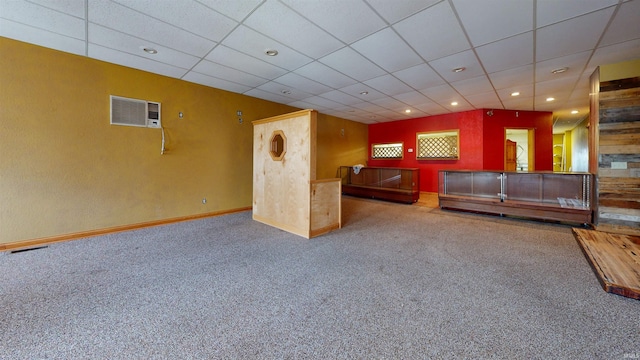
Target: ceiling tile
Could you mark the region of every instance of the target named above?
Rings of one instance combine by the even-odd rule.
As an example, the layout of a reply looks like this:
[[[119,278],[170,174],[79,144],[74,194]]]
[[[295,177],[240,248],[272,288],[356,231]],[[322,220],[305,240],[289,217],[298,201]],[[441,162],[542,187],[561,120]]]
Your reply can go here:
[[[458,112],[472,110],[475,108],[465,100],[461,99],[456,99],[458,100],[454,100],[459,104],[455,105],[454,105],[450,102],[439,102],[440,105],[445,108],[452,112]]]
[[[405,84],[391,75],[383,75],[383,76],[369,80],[368,80],[363,83],[387,95],[392,96],[394,95],[408,92],[412,90],[409,86]]]
[[[353,109],[354,108],[366,111],[373,114],[386,110],[386,109],[380,106],[373,103],[367,102],[363,102],[352,105]]]
[[[381,98],[373,100],[370,102],[384,108],[394,110],[394,112],[402,112],[409,107],[407,104],[399,100],[389,97],[383,97],[385,98]]]
[[[535,96],[546,97],[553,97],[559,99],[563,96],[568,96],[570,92],[575,86],[579,79],[579,75],[575,74],[574,75],[546,81],[538,82],[536,83],[535,92]]]
[[[345,45],[329,34],[296,13],[281,3],[271,0],[264,3],[245,20],[244,24],[263,34],[297,50],[306,55],[315,59],[319,58],[344,46]],[[286,19],[286,21],[277,21],[280,19]]]
[[[633,40],[618,44],[598,48],[594,53],[589,63],[588,67],[593,67],[621,62],[640,58],[640,39]]]
[[[30,2],[70,15],[81,19],[85,19],[85,2],[77,0],[68,0],[64,1],[60,0],[56,1],[46,0],[29,0]],[[8,1],[4,1],[5,4]]]
[[[18,23],[29,25],[38,29],[52,32],[57,34],[82,40],[85,39],[85,21],[80,18],[56,11],[53,11],[49,8],[24,1],[3,1],[1,6],[0,17]]]
[[[210,52],[206,57],[206,59],[211,61],[228,67],[247,72],[260,77],[271,80],[287,73],[287,70],[271,64],[264,61],[222,45],[219,45]]]
[[[409,92],[395,95],[392,97],[400,101],[408,104],[419,103],[426,103],[431,102],[425,95],[417,91],[411,91]]]
[[[538,96],[534,97],[534,109],[537,111],[552,111],[557,106],[556,103],[564,103],[568,98],[567,94],[556,95],[556,96],[554,101],[547,101],[547,96]]]
[[[383,111],[379,111],[381,112],[375,114],[373,119],[377,122],[385,122],[399,120],[403,120],[407,119],[407,114],[406,116],[403,112],[399,112],[390,110],[385,110]]]
[[[340,91],[355,97],[359,98],[363,101],[371,101],[377,99],[386,97],[384,94],[362,83],[352,85],[339,89]]]
[[[406,0],[400,1],[378,0],[366,0],[375,10],[379,14],[391,24],[392,24],[430,6],[442,1],[443,0]]]
[[[321,109],[342,117],[366,123],[387,121],[482,107],[530,109],[553,110],[564,118],[568,106],[588,105],[589,77],[597,66],[640,58],[640,0],[441,0],[322,0],[190,0],[186,2],[139,0],[0,0],[0,36],[6,37],[119,64],[284,104]],[[160,52],[152,56],[140,51],[142,46],[152,46]],[[271,58],[265,55],[265,49],[276,49],[280,55]],[[567,73],[552,75],[551,69],[569,67]],[[543,101],[551,91],[558,100],[552,103]],[[454,67],[466,67],[463,73],[450,72]],[[409,105],[416,111],[408,115],[402,112]],[[509,95],[517,89],[523,94],[515,99]],[[456,108],[449,105],[453,99],[461,103]]]
[[[141,39],[141,42],[147,41],[190,54],[196,56],[204,56],[212,49],[215,43],[189,32],[143,14],[139,12],[109,1],[93,0],[89,0],[89,19],[92,22],[117,31],[123,32]]]
[[[535,77],[537,82],[540,81],[552,80],[560,77],[569,76],[574,76],[581,73],[585,67],[591,55],[592,51],[586,51],[579,53],[573,54],[536,63],[536,72]],[[564,73],[554,74],[552,71],[564,68],[568,68]]]
[[[252,88],[257,87],[269,81],[268,80],[260,77],[237,70],[215,63],[205,60],[203,60],[193,67],[192,71],[217,78],[244,85]]]
[[[523,110],[530,111],[534,110],[533,101],[533,97],[528,97],[521,96],[505,99],[501,99],[504,105],[504,109],[511,110]]]
[[[541,27],[566,20],[578,16],[582,15],[614,5],[619,1],[617,0],[566,0],[562,1],[548,0],[538,0],[536,17],[537,27]]]
[[[324,98],[337,102],[344,105],[352,105],[358,103],[362,101],[362,99],[350,95],[338,90],[334,90],[318,95]]]
[[[325,108],[321,106],[310,103],[307,102],[302,100],[297,100],[299,101],[293,101],[285,104],[301,109],[311,109],[322,112],[324,113],[326,108]]]
[[[287,104],[296,100],[285,96],[274,93],[257,88],[255,88],[250,90],[243,93],[243,94],[261,99],[262,99],[282,104]]]
[[[410,68],[398,71],[393,73],[394,76],[415,89],[423,89],[432,86],[439,85],[445,83],[444,79],[427,64],[423,63]]]
[[[212,9],[233,19],[239,22],[246,18],[249,14],[255,10],[263,0],[244,0],[240,1],[218,0],[197,0]]]
[[[320,59],[320,62],[344,74],[349,74],[349,76],[359,81],[363,81],[377,77],[385,74],[385,71],[349,47],[345,47],[331,54]]]
[[[484,72],[473,51],[470,50],[452,55],[447,57],[432,61],[429,63],[433,69],[439,73],[444,79],[450,82],[457,81],[474,77],[484,74]],[[461,72],[454,72],[453,69],[462,68],[463,66],[465,70]]]
[[[482,93],[466,96],[464,97],[470,104],[476,108],[484,108],[503,109],[503,105],[502,103],[494,91]]]
[[[189,69],[198,63],[199,58],[168,48],[154,44],[144,42],[137,38],[91,23],[88,28],[89,39],[91,43],[115,50],[146,58],[150,60],[160,62],[185,69]],[[148,46],[152,47],[159,52],[156,54],[148,54],[142,49]],[[126,61],[120,64],[126,65]]]
[[[594,48],[613,12],[613,7],[596,12],[542,28],[538,29],[536,33],[536,61],[542,61],[588,50]]]
[[[601,45],[609,45],[622,42],[640,38],[640,20],[637,18],[640,13],[640,1],[629,1],[621,5],[617,14],[613,21],[607,30],[602,40]]]
[[[408,43],[413,48],[427,61],[440,58],[469,49],[470,45],[461,28],[448,2],[445,1],[406,19],[393,26],[398,32]],[[427,36],[424,34],[439,34],[436,36]],[[397,4],[397,2],[391,2],[390,3]]]
[[[306,98],[301,101],[303,101],[310,104],[314,106],[313,108],[317,109],[320,108],[335,108],[341,106],[343,106],[343,104],[338,103],[319,96],[311,96],[313,97]]]
[[[281,0],[287,5],[317,25],[347,44],[351,43],[375,32],[388,25],[364,2],[360,1],[329,0],[315,1]]]
[[[427,101],[422,103],[413,104],[413,107],[427,114],[431,115],[435,115],[444,113],[448,112],[448,110],[436,103],[431,101]]]
[[[478,46],[533,30],[533,10],[534,12],[533,0],[506,1],[502,0],[453,0],[453,4],[470,39],[474,46]],[[495,10],[500,8],[500,12]]]
[[[252,89],[250,87],[236,83],[206,75],[195,72],[190,72],[181,78],[183,80],[203,85],[237,93],[243,93]]]
[[[465,97],[469,95],[489,92],[494,89],[486,76],[482,75],[482,76],[471,78],[450,83],[458,92]]]
[[[93,44],[89,44],[88,49],[88,56],[92,58],[108,62],[138,69],[175,78],[180,78],[188,71],[185,69],[169,65],[143,57],[130,54]]]
[[[265,61],[272,64],[291,71],[311,62],[313,60],[302,54],[247,27],[241,25],[234,30],[221,44],[235,50]],[[264,52],[268,49],[274,49],[278,51],[278,56],[267,56]]]
[[[313,96],[313,94],[307,92],[299,89],[292,88],[286,85],[273,81],[263,84],[256,88],[258,89],[275,94],[278,96],[281,96],[289,100],[282,103],[286,103],[297,100],[302,100]]]
[[[533,98],[534,94],[534,88],[533,84],[521,84],[509,88],[505,88],[497,90],[498,95],[501,100],[504,104],[508,103],[517,102],[523,98]],[[515,96],[510,95],[515,92],[517,92],[521,95]]]
[[[534,59],[533,48],[533,31],[522,34],[498,41],[476,48],[476,51],[486,71],[489,73],[505,70],[533,63]],[[509,53],[509,57],[504,55]]]
[[[78,55],[86,55],[86,45],[85,41],[44,30],[27,25],[0,18],[0,36],[25,42],[62,51]]]
[[[534,78],[533,64],[520,67],[516,68],[497,72],[489,74],[490,81],[491,81],[495,89],[502,89],[511,87],[519,85],[525,85],[533,82]]]
[[[294,73],[288,73],[274,80],[279,83],[287,86],[294,89],[302,90],[308,93],[315,95],[330,91],[331,88],[319,83],[301,76]]]
[[[409,47],[399,37],[391,28],[386,28],[351,45],[351,47],[382,68],[390,72],[401,70],[422,63],[422,59]]]
[[[157,19],[171,24],[177,27],[193,33],[215,42],[220,42],[239,23],[195,1],[168,1],[146,0],[114,0],[122,5]]]
[[[295,71],[298,74],[333,88],[340,88],[357,83],[357,81],[317,61],[315,61],[300,68]]]
[[[443,84],[438,86],[425,89],[419,91],[433,101],[440,104],[445,103],[449,103],[452,101],[457,101],[461,97],[451,86],[447,84]]]

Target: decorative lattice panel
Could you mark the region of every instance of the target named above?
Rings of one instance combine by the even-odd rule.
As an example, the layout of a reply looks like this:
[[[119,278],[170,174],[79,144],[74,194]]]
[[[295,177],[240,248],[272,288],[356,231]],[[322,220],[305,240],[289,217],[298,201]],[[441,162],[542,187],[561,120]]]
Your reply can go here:
[[[417,158],[458,158],[458,136],[438,136],[436,137],[418,137],[418,151]]]
[[[372,157],[375,158],[402,158],[403,152],[403,148],[402,144],[373,144]]]

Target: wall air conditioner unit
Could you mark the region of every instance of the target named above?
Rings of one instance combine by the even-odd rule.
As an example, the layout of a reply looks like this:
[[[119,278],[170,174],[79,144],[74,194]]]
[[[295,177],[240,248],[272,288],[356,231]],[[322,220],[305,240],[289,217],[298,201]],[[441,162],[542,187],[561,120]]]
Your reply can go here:
[[[115,125],[120,125],[155,128],[161,128],[161,104],[156,102],[152,102],[144,100],[134,99],[110,95],[110,124]]]

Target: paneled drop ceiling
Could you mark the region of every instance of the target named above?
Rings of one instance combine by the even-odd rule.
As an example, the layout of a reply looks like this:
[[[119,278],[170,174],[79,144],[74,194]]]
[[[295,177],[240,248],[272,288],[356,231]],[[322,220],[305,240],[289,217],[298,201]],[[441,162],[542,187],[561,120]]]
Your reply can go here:
[[[640,58],[640,0],[196,0],[0,0],[0,36],[9,38],[301,108],[312,108],[324,113],[368,124],[483,108],[496,109],[553,111],[557,131],[571,128],[588,114],[589,77],[597,66]],[[278,51],[276,56],[266,55],[269,50]]]

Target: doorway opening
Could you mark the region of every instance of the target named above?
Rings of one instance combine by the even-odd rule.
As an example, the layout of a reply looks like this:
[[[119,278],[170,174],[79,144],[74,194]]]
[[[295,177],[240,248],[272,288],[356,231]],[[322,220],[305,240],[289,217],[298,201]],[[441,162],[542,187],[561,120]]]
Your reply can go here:
[[[504,167],[505,171],[535,171],[535,144],[534,137],[535,129],[531,128],[505,128],[505,163]]]

